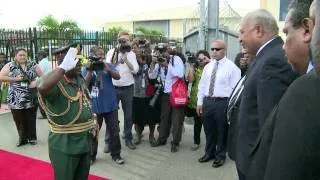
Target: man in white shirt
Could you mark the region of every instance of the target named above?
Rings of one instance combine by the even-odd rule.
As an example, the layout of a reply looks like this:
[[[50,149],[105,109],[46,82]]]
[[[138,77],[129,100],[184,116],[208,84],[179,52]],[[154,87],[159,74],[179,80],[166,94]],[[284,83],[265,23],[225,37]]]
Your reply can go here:
[[[168,49],[164,46],[164,54],[167,59],[161,61],[157,58],[153,58],[153,60],[150,66],[149,75],[149,79],[156,79],[159,75],[163,86],[163,91],[161,109],[161,117],[158,140],[152,146],[154,147],[162,145],[165,145],[169,136],[169,131],[171,126],[170,119],[172,124],[172,133],[173,139],[171,143],[171,152],[177,152],[181,139],[183,125],[184,115],[184,107],[171,107],[170,102],[170,95],[172,91],[172,85],[179,79],[184,78],[184,66],[183,62],[179,56],[175,55],[168,55]]]
[[[109,50],[106,56],[106,62],[114,64],[116,68],[120,75],[120,79],[118,80],[112,79],[114,85],[116,89],[118,99],[118,103],[120,100],[124,114],[124,130],[126,145],[128,148],[133,150],[137,148],[135,146],[132,142],[132,114],[133,92],[134,79],[133,74],[137,73],[139,68],[136,57],[135,53],[130,50],[121,52],[122,50],[120,43],[116,48]],[[130,40],[129,34],[126,32],[120,32],[118,35],[118,40],[123,41],[129,42]]]
[[[52,65],[49,61],[47,57],[47,53],[45,51],[41,50],[42,51],[39,51],[37,55],[37,59],[39,60],[39,66],[43,73],[45,75],[49,74],[52,70]],[[40,105],[39,107],[40,112],[42,116],[43,117],[39,117],[39,119],[46,119],[47,117],[44,111]]]
[[[241,77],[241,71],[233,62],[225,57],[226,51],[226,47],[224,42],[220,40],[212,41],[211,47],[212,53],[212,59],[210,63],[206,65],[203,71],[201,79],[199,83],[198,90],[197,113],[203,117],[203,124],[206,137],[206,142],[205,155],[199,159],[199,163],[207,162],[214,158],[213,167],[219,167],[223,165],[225,161],[226,155],[227,133],[228,125],[225,111],[228,104],[228,98]]]

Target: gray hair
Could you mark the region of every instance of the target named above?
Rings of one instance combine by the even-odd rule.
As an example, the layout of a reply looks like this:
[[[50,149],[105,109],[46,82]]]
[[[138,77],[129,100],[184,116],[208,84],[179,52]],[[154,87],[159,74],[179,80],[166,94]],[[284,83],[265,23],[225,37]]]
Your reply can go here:
[[[266,30],[274,35],[278,35],[279,31],[279,26],[278,28],[277,22],[273,15],[268,11],[264,9],[258,9],[247,14],[243,19],[243,21],[253,25],[262,25],[264,28]]]

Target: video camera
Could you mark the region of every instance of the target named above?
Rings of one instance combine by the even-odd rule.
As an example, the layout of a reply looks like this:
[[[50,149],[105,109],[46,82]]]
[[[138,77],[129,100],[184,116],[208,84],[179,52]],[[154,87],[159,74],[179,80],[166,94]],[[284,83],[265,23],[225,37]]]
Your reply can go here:
[[[101,57],[99,57],[97,56],[97,52],[98,50],[96,46],[94,46],[90,48],[90,54],[88,58],[90,63],[90,65],[89,69],[92,71],[102,71],[104,68],[104,62],[101,61]]]
[[[124,53],[129,52],[131,51],[131,47],[129,43],[126,39],[121,38],[117,40],[119,41],[118,42],[120,46],[119,47],[119,51],[124,54]]]
[[[193,65],[196,69],[200,64],[198,60],[197,59],[197,58],[194,53],[192,53],[188,51],[185,53],[187,57],[187,61],[189,64],[193,64]]]
[[[168,62],[170,57],[168,57],[165,53],[167,50],[167,45],[164,43],[157,43],[159,44],[155,46],[155,50],[156,54],[155,52],[157,59],[157,61],[161,63],[164,62]]]

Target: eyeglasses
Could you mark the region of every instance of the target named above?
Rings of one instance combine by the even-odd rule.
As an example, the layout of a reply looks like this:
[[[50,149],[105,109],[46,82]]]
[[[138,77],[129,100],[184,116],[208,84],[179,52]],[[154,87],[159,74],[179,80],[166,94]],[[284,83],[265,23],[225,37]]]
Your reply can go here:
[[[211,51],[215,51],[213,50],[218,51],[219,51],[225,48],[211,48]]]

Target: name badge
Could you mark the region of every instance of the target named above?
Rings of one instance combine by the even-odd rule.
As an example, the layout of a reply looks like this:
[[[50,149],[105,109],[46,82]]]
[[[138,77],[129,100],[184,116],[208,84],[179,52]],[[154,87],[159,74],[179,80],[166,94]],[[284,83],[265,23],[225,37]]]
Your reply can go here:
[[[26,88],[29,86],[28,82],[21,82],[21,87]]]
[[[91,92],[91,94],[90,94],[92,98],[97,98],[99,95],[99,88],[95,86],[93,86]]]

